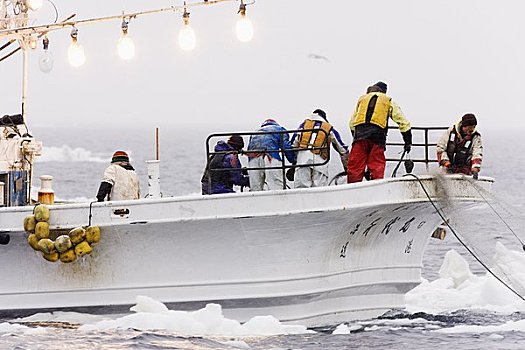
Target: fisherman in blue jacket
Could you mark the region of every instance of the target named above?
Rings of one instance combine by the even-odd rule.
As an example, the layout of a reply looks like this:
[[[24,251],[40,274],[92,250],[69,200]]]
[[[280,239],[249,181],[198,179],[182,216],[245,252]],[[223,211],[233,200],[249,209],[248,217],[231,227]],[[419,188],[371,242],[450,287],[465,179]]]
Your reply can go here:
[[[251,135],[247,151],[249,162],[249,168],[260,168],[258,169],[250,170],[250,185],[251,191],[263,191],[265,182],[269,190],[274,190],[283,189],[283,173],[282,168],[276,169],[269,169],[267,168],[282,167],[283,162],[281,148],[287,160],[294,165],[295,161],[295,154],[291,149],[290,138],[285,128],[280,125],[273,119],[266,119],[258,130],[261,134]]]
[[[244,146],[244,142],[242,137],[238,135],[232,135],[226,143],[222,140],[218,141],[214,149],[215,152],[225,152],[223,153],[213,154],[209,161],[209,163],[205,170],[201,180],[202,194],[211,194],[234,193],[233,185],[249,187],[249,177],[242,174],[241,165],[238,154]],[[230,169],[228,170],[219,170],[221,169]]]

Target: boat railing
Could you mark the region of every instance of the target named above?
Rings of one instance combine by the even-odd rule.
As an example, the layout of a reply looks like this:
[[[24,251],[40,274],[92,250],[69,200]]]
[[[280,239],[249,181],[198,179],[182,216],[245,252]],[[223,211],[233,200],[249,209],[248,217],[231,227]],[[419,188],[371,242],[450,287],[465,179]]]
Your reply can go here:
[[[418,157],[412,156],[418,152],[411,152],[411,160],[415,163],[424,163],[427,171],[429,170],[429,165],[432,163],[437,163],[437,157],[431,157],[431,148],[436,147],[437,143],[433,141],[430,141],[430,133],[439,131],[443,131],[448,129],[448,127],[411,127],[412,132],[413,136],[413,140],[420,139],[421,133],[423,137],[423,142],[412,142],[412,148],[422,148],[424,156]],[[388,137],[386,146],[403,147],[405,142],[388,142]],[[386,160],[388,162],[398,162],[401,160],[398,158],[387,157]],[[389,126],[388,129],[391,130],[397,130],[400,129],[396,126]],[[435,150],[432,154],[436,155]]]
[[[269,153],[278,152],[283,160],[280,165],[269,167],[252,167],[248,166],[241,168],[242,171],[270,169],[281,169],[283,181],[283,189],[288,189],[286,171],[291,168],[317,166],[326,165],[330,160],[331,151],[330,146],[331,142],[327,142],[321,147],[309,146],[305,148],[294,147],[286,148],[284,134],[290,135],[308,132],[320,132],[325,133],[325,140],[329,139],[328,134],[323,129],[315,129],[302,129],[266,132],[264,131],[242,132],[218,133],[210,134],[206,140],[206,154],[207,158],[206,171],[209,175],[212,171],[229,171],[232,169],[216,168],[211,169],[211,160],[214,155],[221,154],[230,154],[234,153],[247,156],[251,153]],[[218,138],[225,138],[235,135],[243,137],[248,137],[261,134],[269,135],[276,134],[280,135],[280,147],[277,149],[263,149],[259,150],[255,149],[247,151],[229,151],[215,152],[209,142]],[[422,156],[413,156],[420,153],[411,151],[410,159],[415,163],[420,163],[425,165],[427,172],[431,163],[437,163],[437,158],[430,155],[435,153],[436,141],[431,141],[431,133],[447,130],[447,127],[434,127],[412,127],[413,139],[419,142],[412,142],[412,149],[423,149]],[[322,162],[306,164],[292,164],[286,160],[286,153],[292,151],[293,153],[317,150],[326,152],[328,158]],[[393,141],[389,142],[387,137],[387,149],[391,147],[400,148],[404,147],[404,142],[398,141]],[[392,162],[399,163],[401,159],[393,157],[386,157],[386,162]],[[209,192],[211,192],[211,176],[208,175],[208,180]],[[389,126],[388,130],[398,130],[398,126]],[[335,176],[346,176],[346,172],[341,172]]]
[[[283,189],[289,188],[287,184],[287,178],[286,173],[288,169],[295,168],[315,166],[320,166],[328,164],[330,160],[330,142],[324,142],[323,146],[317,147],[309,144],[304,148],[291,145],[287,148],[285,144],[285,133],[290,140],[292,135],[297,134],[296,138],[301,134],[310,132],[315,133],[323,133],[325,140],[329,141],[329,134],[323,129],[316,128],[312,129],[301,129],[277,131],[260,131],[246,132],[218,133],[210,134],[206,140],[206,155],[207,159],[206,170],[208,174],[208,183],[209,193],[211,193],[211,171],[230,171],[230,168],[211,168],[211,160],[214,155],[225,154],[242,154],[248,156],[251,154],[266,154],[278,152],[282,160],[278,166],[264,167],[259,167],[247,166],[242,168],[242,171],[279,169],[282,171]],[[275,149],[252,149],[245,151],[223,151],[215,152],[210,144],[210,140],[220,137],[229,137],[233,135],[244,137],[250,137],[256,135],[279,135],[279,148]],[[293,164],[287,161],[286,153],[292,152],[296,155],[300,152],[306,151],[313,151],[324,152],[328,157],[321,162],[317,162],[305,164]]]

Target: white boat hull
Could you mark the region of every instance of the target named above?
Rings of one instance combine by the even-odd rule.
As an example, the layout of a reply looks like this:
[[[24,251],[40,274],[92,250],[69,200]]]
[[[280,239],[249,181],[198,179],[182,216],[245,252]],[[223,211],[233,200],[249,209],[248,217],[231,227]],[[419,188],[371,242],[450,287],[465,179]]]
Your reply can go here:
[[[420,283],[423,253],[431,234],[442,221],[417,180],[408,177],[321,188],[209,196],[198,196],[117,202],[95,203],[92,207],[92,223],[102,227],[102,238],[91,254],[69,264],[47,262],[27,245],[27,235],[22,228],[23,218],[31,213],[32,208],[0,208],[0,230],[9,232],[12,242],[0,248],[0,317],[10,317],[36,311],[61,309],[94,312],[124,311],[133,304],[137,295],[147,295],[179,310],[195,310],[210,302],[221,303],[226,317],[246,321],[253,316],[270,314],[287,323],[298,323],[310,326],[377,316],[390,309],[404,307],[403,295]],[[89,203],[51,206],[51,228],[64,230],[87,224],[89,220]],[[454,176],[447,183],[449,203],[475,204],[481,200],[478,190],[464,177]],[[442,194],[437,179],[426,176],[423,182],[431,197],[438,201]],[[492,179],[482,179],[476,183],[488,190]],[[129,209],[129,215],[114,215],[114,209]]]

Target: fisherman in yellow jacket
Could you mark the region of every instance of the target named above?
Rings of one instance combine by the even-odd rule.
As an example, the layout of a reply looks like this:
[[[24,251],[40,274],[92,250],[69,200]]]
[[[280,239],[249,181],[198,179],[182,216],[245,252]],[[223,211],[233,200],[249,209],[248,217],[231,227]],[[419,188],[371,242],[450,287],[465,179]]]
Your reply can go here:
[[[367,89],[367,93],[359,98],[356,108],[350,120],[350,128],[354,139],[353,140],[348,162],[347,175],[347,183],[361,182],[365,173],[365,168],[369,169],[371,179],[382,179],[384,175],[386,159],[384,154],[386,145],[386,137],[389,118],[398,124],[401,133],[405,144],[404,147],[405,152],[409,153],[411,149],[412,139],[411,127],[410,123],[404,116],[400,108],[390,97],[386,95],[387,89],[387,84],[380,81]]]

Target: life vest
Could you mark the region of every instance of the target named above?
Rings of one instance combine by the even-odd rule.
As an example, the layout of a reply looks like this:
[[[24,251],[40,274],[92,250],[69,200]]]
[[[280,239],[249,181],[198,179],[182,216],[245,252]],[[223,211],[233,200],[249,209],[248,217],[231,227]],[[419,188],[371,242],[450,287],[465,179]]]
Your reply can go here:
[[[299,148],[303,149],[312,148],[311,152],[321,156],[324,161],[328,158],[328,143],[331,142],[330,133],[333,127],[327,122],[318,121],[309,119],[305,119],[303,130],[320,129],[325,132],[311,131],[303,131],[300,136],[299,143]]]
[[[476,135],[480,134],[476,131],[470,135],[463,137],[462,138],[458,130],[461,126],[460,125],[457,127],[455,126],[449,136],[446,152],[452,165],[458,168],[463,167],[469,164],[471,160],[473,143],[473,139]]]
[[[388,118],[390,117],[391,109],[391,98],[385,94],[374,92],[361,96],[358,102],[358,107],[355,120],[354,121],[354,126],[355,126],[367,123],[376,125],[386,130],[388,123]]]
[[[209,165],[206,169],[201,180],[202,183],[208,183],[210,176],[211,178],[211,186],[218,183],[222,183],[229,186],[230,180],[229,171],[219,170],[217,169],[224,169],[224,160],[227,154],[214,154],[211,158]]]

